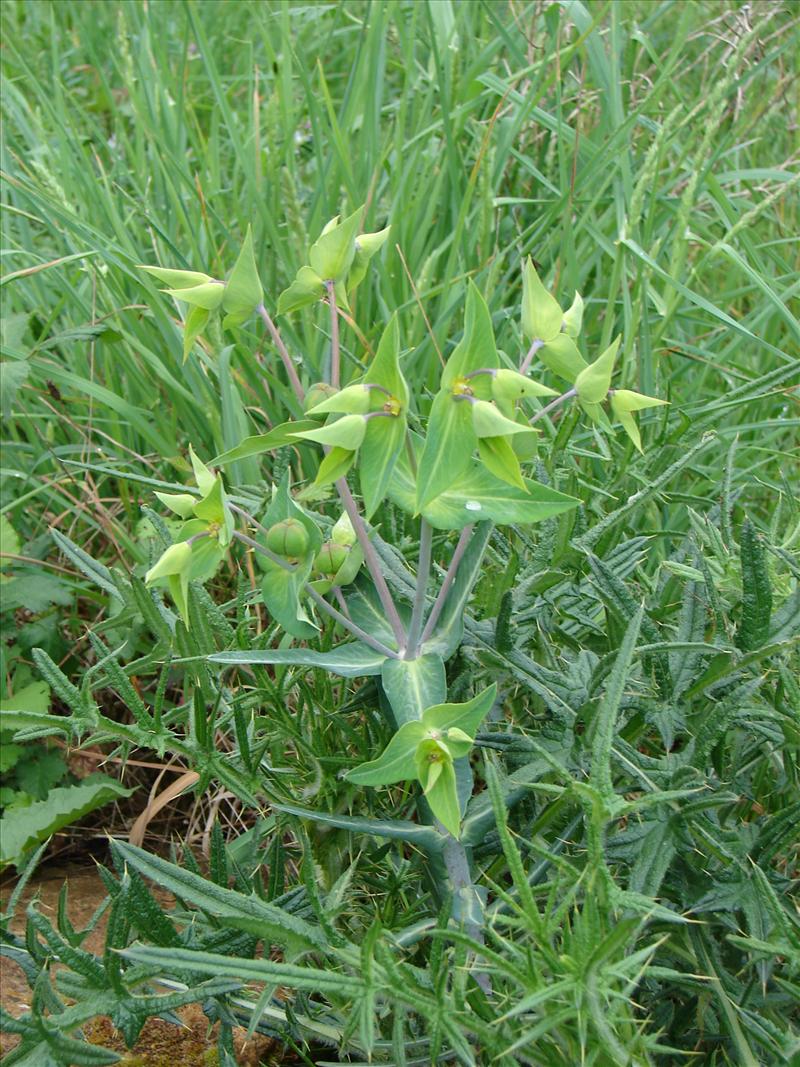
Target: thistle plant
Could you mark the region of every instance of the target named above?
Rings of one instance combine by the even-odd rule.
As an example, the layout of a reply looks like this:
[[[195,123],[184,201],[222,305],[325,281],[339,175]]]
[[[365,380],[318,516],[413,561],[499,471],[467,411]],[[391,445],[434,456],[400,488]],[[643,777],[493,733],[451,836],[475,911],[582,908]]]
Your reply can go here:
[[[350,784],[378,788],[404,781],[416,788],[418,822],[358,819],[363,832],[415,841],[426,853],[439,901],[474,937],[481,931],[483,896],[474,883],[472,851],[478,829],[470,814],[473,789],[470,756],[481,722],[500,711],[495,684],[462,703],[447,702],[446,663],[460,646],[465,608],[495,525],[523,527],[564,513],[580,504],[577,499],[528,477],[537,453],[538,421],[572,402],[605,431],[617,420],[639,450],[642,443],[633,413],[664,401],[612,387],[619,337],[590,363],[580,351],[583,303],[578,293],[566,312],[543,285],[530,258],[523,266],[521,325],[529,346],[516,366],[497,349],[489,308],[475,283],[468,283],[463,332],[443,367],[439,388],[432,400],[408,384],[403,372],[401,330],[393,313],[363,374],[343,382],[340,329],[355,290],[390,232],[359,233],[362,209],[326,225],[291,285],[277,298],[278,317],[322,301],[330,311],[330,352],[324,381],[305,384],[265,304],[250,231],[227,282],[199,272],[147,267],[187,309],[183,351],[186,356],[214,313],[223,313],[223,329],[237,328],[255,314],[261,319],[280,358],[301,414],[205,463],[190,452],[196,485],[181,494],[157,494],[161,503],[183,521],[172,544],[150,568],[146,582],[166,589],[188,627],[191,582],[207,582],[236,543],[253,552],[262,570],[261,591],[267,611],[291,639],[312,643],[326,618],[348,636],[330,653],[319,653],[306,645],[219,653],[210,658],[218,664],[314,664],[346,677],[376,676],[394,735],[385,749],[345,773]],[[288,469],[274,487],[263,514],[253,515],[238,503],[236,487],[226,486],[223,470],[235,460],[292,446],[301,452],[304,470],[316,473],[295,486]],[[386,500],[407,514],[418,530],[416,559],[406,559],[383,540],[373,520]],[[454,534],[457,538],[437,580],[433,561]],[[537,365],[566,386],[559,392],[532,373]],[[338,824],[352,829],[354,820],[342,817]],[[315,811],[291,808],[313,820]],[[337,825],[337,816],[325,814],[325,823]]]

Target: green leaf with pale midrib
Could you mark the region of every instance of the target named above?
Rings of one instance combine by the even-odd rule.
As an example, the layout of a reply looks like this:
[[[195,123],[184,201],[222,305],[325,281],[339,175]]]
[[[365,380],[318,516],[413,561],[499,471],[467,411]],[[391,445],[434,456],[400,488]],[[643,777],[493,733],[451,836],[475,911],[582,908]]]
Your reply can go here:
[[[347,642],[328,652],[320,652],[306,648],[229,651],[217,653],[208,657],[210,662],[225,665],[270,665],[303,666],[327,670],[342,677],[356,677],[380,674],[385,657],[359,642]]]

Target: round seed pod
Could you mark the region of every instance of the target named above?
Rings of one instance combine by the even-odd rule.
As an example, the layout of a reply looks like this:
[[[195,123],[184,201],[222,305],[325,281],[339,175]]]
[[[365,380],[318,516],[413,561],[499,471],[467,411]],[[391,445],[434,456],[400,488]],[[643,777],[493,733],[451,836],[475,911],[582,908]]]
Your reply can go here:
[[[325,576],[334,576],[344,563],[348,556],[349,548],[345,546],[332,541],[328,541],[323,544],[314,561],[314,569]]]
[[[299,558],[305,554],[309,546],[309,535],[302,523],[296,519],[288,518],[272,526],[267,533],[266,542],[268,548],[276,554],[289,558]]]

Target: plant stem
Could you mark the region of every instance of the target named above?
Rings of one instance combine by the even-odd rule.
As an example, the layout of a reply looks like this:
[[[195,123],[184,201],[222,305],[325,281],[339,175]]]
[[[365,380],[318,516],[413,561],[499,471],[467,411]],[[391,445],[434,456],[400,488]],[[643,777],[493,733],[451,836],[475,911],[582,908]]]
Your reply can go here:
[[[248,522],[262,530],[263,532],[267,532],[267,528],[257,519],[251,514],[244,509],[228,500],[227,503],[230,510],[247,520]]]
[[[532,417],[529,423],[531,425],[533,424],[566,401],[576,395],[576,390],[573,388],[554,399]]]
[[[392,659],[400,659],[399,655],[364,630],[341,612],[335,608],[308,584],[304,587],[307,594],[323,612],[336,621],[361,641],[380,654]]]
[[[330,376],[332,387],[340,389],[340,351],[338,310],[335,293],[335,286],[333,281],[325,282],[327,288],[331,317],[331,369]]]
[[[369,634],[326,601],[310,584],[306,583],[304,587],[304,591],[324,613],[340,624],[357,638],[379,653],[393,659],[400,659],[399,655]],[[296,567],[253,539],[239,531],[234,531],[234,537],[254,550],[260,553],[285,570],[291,571]]]
[[[408,641],[405,658],[410,660],[418,655],[423,617],[430,574],[432,550],[432,526],[422,517],[421,521],[416,586],[412,614],[408,632]]]
[[[281,337],[279,332],[263,303],[260,303],[256,310],[264,323],[276,347],[285,368],[294,392],[302,407],[304,401],[305,392],[290,355]]]
[[[402,654],[406,646],[406,638],[403,625],[382,571],[379,559],[370,538],[364,521],[359,512],[346,480],[342,478],[335,483],[341,500],[363,552],[366,565],[369,571],[385,613],[398,645],[398,650]]]
[[[545,342],[536,338],[532,343],[519,368],[519,373],[524,374],[527,372],[532,362],[535,355],[541,347],[543,347]]]
[[[429,616],[420,640],[420,644],[424,644],[431,635],[442,611],[447,594],[455,579],[458,567],[468,545],[474,526],[470,524],[463,528],[440,589]]]

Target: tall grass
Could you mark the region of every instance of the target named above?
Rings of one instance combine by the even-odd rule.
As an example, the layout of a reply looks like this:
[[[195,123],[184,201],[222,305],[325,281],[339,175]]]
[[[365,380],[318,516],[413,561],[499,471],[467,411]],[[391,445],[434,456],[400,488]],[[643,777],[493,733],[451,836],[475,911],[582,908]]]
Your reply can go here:
[[[285,389],[267,348],[265,377],[255,356],[262,341],[245,331],[229,362],[214,349],[182,367],[176,305],[156,297],[134,267],[140,262],[167,262],[222,272],[248,224],[254,225],[269,301],[288,283],[308,243],[329,216],[368,201],[367,227],[394,224],[382,282],[360,298],[355,319],[380,323],[383,307],[400,305],[408,361],[430,368],[431,383],[469,272],[489,295],[518,286],[520,257],[532,252],[560,296],[578,289],[588,296],[588,334],[600,343],[623,331],[625,380],[646,392],[663,389],[697,429],[716,429],[727,444],[738,433],[737,470],[757,471],[768,484],[780,480],[776,454],[797,430],[795,371],[800,328],[791,308],[797,292],[798,181],[790,126],[796,17],[787,4],[572,4],[568,6],[432,3],[297,5],[273,3],[5,4],[5,81],[4,317],[13,319],[11,355],[27,359],[4,465],[22,471],[21,496],[46,473],[58,481],[52,504],[88,484],[104,496],[103,481],[74,481],[67,460],[128,462],[134,454],[177,458],[188,439],[207,454],[219,453],[245,428],[270,422],[273,392]],[[325,323],[296,316],[286,328],[313,381],[325,343]],[[497,322],[501,344],[513,351],[521,344],[516,322]],[[351,336],[347,357],[355,366],[366,352]]]

